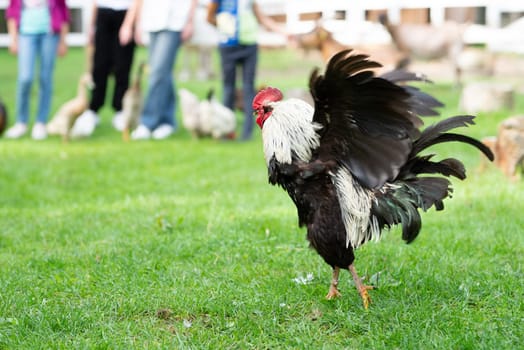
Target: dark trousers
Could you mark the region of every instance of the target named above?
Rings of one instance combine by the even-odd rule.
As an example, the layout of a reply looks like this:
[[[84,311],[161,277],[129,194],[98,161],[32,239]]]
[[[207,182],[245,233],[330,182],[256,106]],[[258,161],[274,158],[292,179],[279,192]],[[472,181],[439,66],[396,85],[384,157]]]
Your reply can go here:
[[[97,8],[96,29],[94,43],[93,71],[92,72],[94,84],[90,104],[90,109],[96,112],[104,105],[109,75],[113,73],[115,82],[112,100],[112,108],[116,111],[122,110],[122,98],[129,85],[130,76],[130,71],[133,61],[135,43],[132,42],[125,46],[120,45],[118,36],[120,27],[127,11],[120,11],[104,8]]]
[[[254,122],[252,106],[252,101],[255,96],[255,81],[258,53],[258,48],[256,44],[253,45],[224,46],[220,48],[223,84],[223,104],[234,111],[236,76],[236,72],[237,66],[241,66],[242,72],[242,86],[244,113],[244,120],[241,138],[246,139],[251,138],[253,130]]]

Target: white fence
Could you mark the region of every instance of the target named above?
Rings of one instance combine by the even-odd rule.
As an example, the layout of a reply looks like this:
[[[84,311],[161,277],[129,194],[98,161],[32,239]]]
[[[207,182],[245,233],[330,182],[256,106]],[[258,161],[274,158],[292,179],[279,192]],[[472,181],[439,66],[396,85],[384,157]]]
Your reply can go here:
[[[346,13],[346,20],[354,23],[365,20],[367,10],[387,10],[389,18],[393,22],[398,22],[400,18],[401,9],[430,9],[430,22],[437,24],[444,22],[445,16],[445,9],[450,8],[486,8],[486,24],[491,27],[501,27],[502,13],[516,13],[524,11],[524,1],[520,0],[406,0],[291,0],[261,0],[265,10],[271,14],[286,14],[287,20],[290,25],[300,22],[300,17],[301,13],[321,12],[324,18],[328,19],[333,16],[338,12],[342,11]]]
[[[494,28],[500,28],[504,14],[524,12],[524,0],[518,0],[378,0],[259,0],[260,5],[264,12],[270,15],[279,15],[284,16],[289,31],[300,32],[309,26],[308,21],[302,20],[303,14],[312,13],[320,13],[322,19],[332,19],[343,13],[344,21],[352,24],[365,22],[367,10],[383,9],[387,11],[391,22],[399,22],[402,9],[427,8],[429,12],[430,23],[439,24],[445,20],[445,13],[447,8],[460,8],[464,7],[485,8],[486,26]],[[73,13],[73,30],[69,35],[67,40],[70,45],[77,46],[84,45],[86,41],[86,34],[92,7],[92,0],[68,0],[67,2]],[[0,33],[0,46],[8,46],[8,36],[4,33]],[[0,10],[7,8],[8,0],[0,0]],[[0,28],[5,27],[5,19],[0,17]]]

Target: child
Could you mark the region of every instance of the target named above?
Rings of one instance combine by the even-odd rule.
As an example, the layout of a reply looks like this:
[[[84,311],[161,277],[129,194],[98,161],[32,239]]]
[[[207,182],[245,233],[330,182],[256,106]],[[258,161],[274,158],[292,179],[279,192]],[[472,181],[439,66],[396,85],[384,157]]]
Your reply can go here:
[[[41,140],[47,137],[45,125],[49,115],[53,90],[53,77],[56,55],[66,55],[67,49],[65,38],[69,30],[69,10],[64,0],[11,0],[6,11],[7,26],[10,38],[9,52],[18,56],[18,75],[16,97],[17,120],[14,126],[6,131],[5,138],[17,139],[26,134],[28,129],[30,95],[34,74],[35,61],[39,60],[39,102],[36,121],[32,129],[32,139]]]
[[[72,137],[86,137],[91,135],[99,122],[98,112],[105,103],[108,79],[112,73],[115,82],[112,96],[111,105],[115,113],[113,120],[113,125],[117,130],[122,131],[124,121],[121,114],[123,96],[129,87],[130,73],[133,61],[135,45],[133,39],[124,45],[119,42],[119,31],[129,8],[134,0],[95,0],[89,36],[89,45],[94,45],[94,51],[92,75],[94,86],[91,97],[89,107],[76,121],[71,131]]]

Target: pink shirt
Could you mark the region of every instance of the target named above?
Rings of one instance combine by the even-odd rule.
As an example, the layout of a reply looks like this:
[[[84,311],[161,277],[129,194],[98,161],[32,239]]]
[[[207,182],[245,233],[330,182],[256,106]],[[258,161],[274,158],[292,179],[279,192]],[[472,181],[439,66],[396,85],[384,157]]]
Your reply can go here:
[[[66,4],[65,0],[49,0],[50,13],[51,17],[51,28],[54,33],[59,33],[63,25],[69,23],[70,17],[69,9]],[[6,19],[14,19],[18,25],[20,24],[21,12],[22,12],[23,0],[11,0],[7,9],[6,10]]]

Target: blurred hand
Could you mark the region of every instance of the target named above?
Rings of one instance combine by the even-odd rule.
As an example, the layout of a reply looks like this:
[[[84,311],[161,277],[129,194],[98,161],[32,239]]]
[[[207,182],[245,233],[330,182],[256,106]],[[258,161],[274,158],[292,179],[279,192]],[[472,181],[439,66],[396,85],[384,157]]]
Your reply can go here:
[[[60,43],[59,41],[57,52],[60,57],[62,57],[66,55],[68,50],[68,47],[65,41],[66,40],[60,40]]]
[[[17,55],[18,53],[18,40],[12,40],[9,46],[9,52],[14,55]]]
[[[121,45],[124,46],[128,44],[132,41],[133,37],[133,31],[131,27],[126,25],[122,25],[120,28],[119,33],[119,40]]]
[[[95,37],[95,30],[94,28],[90,28],[88,31],[88,38],[87,36],[88,41],[88,45],[94,45]]]
[[[139,45],[143,45],[144,43],[143,37],[143,33],[141,29],[138,27],[136,27],[135,30],[134,37],[135,43],[137,43]]]
[[[192,36],[194,32],[194,28],[193,23],[192,21],[189,21],[184,27],[181,34],[181,38],[183,42],[184,42],[190,39]]]

